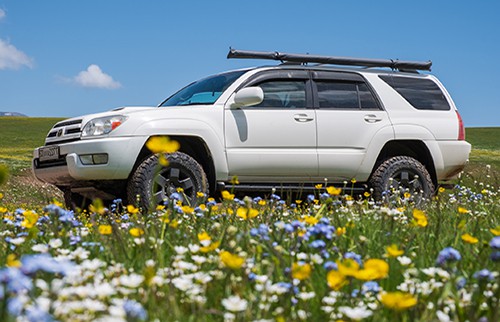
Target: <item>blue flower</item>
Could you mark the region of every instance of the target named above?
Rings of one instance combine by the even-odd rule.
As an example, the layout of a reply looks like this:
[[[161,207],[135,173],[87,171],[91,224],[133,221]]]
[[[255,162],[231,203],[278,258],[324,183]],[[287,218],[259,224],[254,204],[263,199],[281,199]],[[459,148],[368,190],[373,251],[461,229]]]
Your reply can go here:
[[[456,286],[457,290],[463,289],[465,286],[467,282],[466,278],[463,277],[459,278],[456,282]]]
[[[26,310],[26,317],[28,321],[33,322],[50,322],[55,321],[55,320],[52,315],[38,306],[32,306],[27,309]]]
[[[490,255],[490,259],[496,262],[496,261],[500,261],[500,250],[499,250],[492,252],[492,254]]]
[[[474,273],[473,277],[479,280],[483,280],[490,281],[494,279],[494,276],[492,272],[487,269],[483,269]]]
[[[491,248],[496,250],[500,250],[500,236],[497,236],[492,238],[489,244]]]
[[[309,244],[310,247],[316,249],[322,249],[326,247],[326,243],[322,240],[315,240]]]
[[[338,270],[338,267],[336,263],[331,261],[328,261],[324,263],[323,266],[327,271],[336,270]]]
[[[21,268],[24,273],[28,275],[33,274],[40,271],[51,273],[57,273],[65,275],[74,268],[74,263],[67,261],[57,261],[48,254],[44,253],[45,254],[26,255],[21,258],[22,266]]]
[[[352,259],[356,261],[359,265],[362,265],[362,260],[361,255],[357,254],[353,252],[348,252],[344,254],[344,258],[347,259]]]
[[[7,292],[20,293],[18,292],[28,291],[32,289],[33,285],[32,280],[21,272],[18,268],[11,267],[7,267],[0,270],[0,284],[6,285]]]
[[[451,247],[446,247],[448,248],[443,249],[438,255],[436,262],[439,265],[443,265],[448,262],[459,261],[461,260],[461,256],[459,252],[455,249]]]
[[[147,318],[147,313],[141,304],[134,300],[126,300],[124,304],[123,303],[123,308],[125,312],[128,319],[132,320],[137,319],[142,320],[146,320]]]
[[[363,295],[367,293],[379,293],[380,289],[380,287],[378,283],[374,281],[369,281],[367,282],[366,282],[362,285],[361,290]]]

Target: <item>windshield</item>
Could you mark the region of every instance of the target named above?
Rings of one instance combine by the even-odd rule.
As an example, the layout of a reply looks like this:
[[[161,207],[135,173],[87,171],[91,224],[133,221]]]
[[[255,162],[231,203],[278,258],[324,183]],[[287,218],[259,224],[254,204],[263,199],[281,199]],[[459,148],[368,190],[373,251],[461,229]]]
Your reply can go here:
[[[245,72],[240,70],[241,71],[235,71],[214,75],[192,83],[182,89],[164,101],[159,107],[168,106],[179,106],[209,104],[213,104],[226,89],[238,78]]]

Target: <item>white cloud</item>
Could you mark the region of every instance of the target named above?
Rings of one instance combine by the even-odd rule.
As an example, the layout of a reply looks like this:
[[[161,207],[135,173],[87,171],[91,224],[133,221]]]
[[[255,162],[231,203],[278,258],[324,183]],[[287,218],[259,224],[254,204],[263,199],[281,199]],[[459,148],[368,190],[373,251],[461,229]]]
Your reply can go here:
[[[110,75],[105,74],[98,65],[92,64],[85,71],[81,71],[78,75],[74,77],[74,81],[81,86],[86,87],[92,87],[108,89],[116,89],[122,86],[121,84],[113,79]]]
[[[4,10],[0,8],[0,21],[6,17],[6,13],[5,10]]]
[[[5,69],[18,69],[24,66],[32,68],[33,64],[32,59],[12,45],[5,41],[0,38],[0,70]]]

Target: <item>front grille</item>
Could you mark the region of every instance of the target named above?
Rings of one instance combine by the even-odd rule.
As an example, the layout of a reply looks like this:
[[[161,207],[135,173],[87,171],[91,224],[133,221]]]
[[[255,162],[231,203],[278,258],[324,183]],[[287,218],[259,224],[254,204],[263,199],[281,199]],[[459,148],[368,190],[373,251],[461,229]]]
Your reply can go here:
[[[60,156],[60,158],[56,160],[52,160],[48,161],[40,162],[39,159],[35,159],[35,168],[39,169],[41,168],[45,168],[58,166],[62,166],[67,165],[66,158],[65,154],[64,156]]]
[[[60,122],[55,125],[49,132],[46,138],[45,145],[52,145],[66,143],[80,140],[81,126],[83,120],[79,119],[77,120],[73,120]]]

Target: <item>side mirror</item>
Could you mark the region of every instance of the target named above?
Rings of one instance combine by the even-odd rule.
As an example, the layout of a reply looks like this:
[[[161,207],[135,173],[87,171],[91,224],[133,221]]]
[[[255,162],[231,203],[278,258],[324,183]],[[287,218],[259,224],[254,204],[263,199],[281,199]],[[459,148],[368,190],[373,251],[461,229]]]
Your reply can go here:
[[[259,87],[247,87],[242,89],[235,93],[234,98],[234,102],[231,106],[232,108],[236,108],[244,106],[250,106],[259,104],[263,101],[264,95],[263,90]]]

